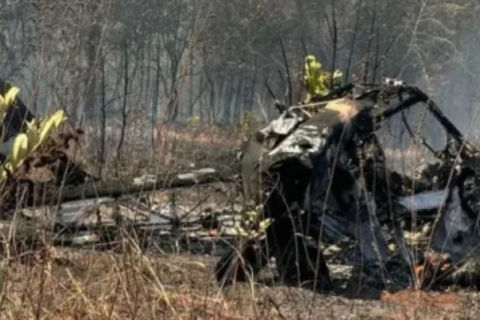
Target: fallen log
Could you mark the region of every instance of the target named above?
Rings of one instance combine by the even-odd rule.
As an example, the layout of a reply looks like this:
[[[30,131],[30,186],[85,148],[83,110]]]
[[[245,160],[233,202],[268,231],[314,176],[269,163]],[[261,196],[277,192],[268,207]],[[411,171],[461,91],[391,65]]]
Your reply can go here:
[[[235,168],[223,169],[206,168],[183,173],[171,173],[155,175],[145,175],[141,177],[127,178],[114,180],[98,181],[88,181],[82,185],[57,187],[50,184],[39,184],[31,185],[31,189],[25,203],[25,207],[33,207],[58,204],[63,202],[107,197],[117,199],[129,195],[134,195],[159,191],[167,189],[184,188],[221,182],[230,183],[237,181],[237,176],[235,173]]]

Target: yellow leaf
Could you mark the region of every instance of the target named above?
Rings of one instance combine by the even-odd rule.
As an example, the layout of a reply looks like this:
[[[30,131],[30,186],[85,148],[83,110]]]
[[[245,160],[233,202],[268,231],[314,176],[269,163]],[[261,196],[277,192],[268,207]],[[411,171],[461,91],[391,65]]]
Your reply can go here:
[[[16,87],[11,86],[6,93],[5,96],[1,95],[0,96],[0,121],[3,121],[5,115],[8,109],[12,106],[14,101],[15,101],[16,97],[20,90]]]
[[[264,231],[270,226],[272,222],[270,218],[268,218],[260,222],[260,226],[259,226],[262,231]]]
[[[5,101],[8,107],[12,106],[16,98],[16,97],[20,91],[20,89],[16,87],[12,86],[11,86],[5,95]]]
[[[56,112],[46,120],[42,121],[41,126],[39,130],[39,138],[35,146],[35,148],[36,148],[46,140],[50,135],[53,130],[57,129],[60,125],[65,119],[63,110],[59,110]]]
[[[8,108],[8,106],[5,100],[1,94],[0,97],[0,121],[2,121],[6,112],[7,112]]]
[[[28,155],[29,151],[28,143],[28,139],[27,135],[22,133],[17,136],[12,146],[12,148],[9,159],[9,164],[11,168],[10,168],[12,171],[17,169],[23,162]]]
[[[334,73],[333,77],[335,78],[335,79],[343,76],[343,74],[340,70],[336,70]]]
[[[258,212],[251,210],[253,211],[250,211],[246,212],[246,216],[247,216],[249,220],[255,221],[258,216]]]
[[[39,142],[39,132],[38,128],[34,119],[31,121],[26,123],[27,128],[26,129],[26,133],[28,137],[29,149],[29,150],[33,150],[37,145]]]
[[[7,177],[6,172],[3,167],[0,166],[0,183],[3,183],[5,181],[6,177]]]

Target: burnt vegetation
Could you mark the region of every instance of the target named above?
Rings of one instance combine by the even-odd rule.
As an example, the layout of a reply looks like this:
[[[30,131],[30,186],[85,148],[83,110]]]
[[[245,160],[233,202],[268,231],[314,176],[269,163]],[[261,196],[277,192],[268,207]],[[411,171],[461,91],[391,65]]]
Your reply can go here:
[[[0,150],[0,308],[5,318],[174,319],[404,318],[443,317],[474,318],[478,312],[477,292],[480,286],[480,152],[476,145],[479,136],[477,115],[479,76],[477,17],[480,5],[474,0],[423,1],[363,0],[310,1],[257,0],[73,1],[27,2],[14,0],[4,5],[0,14],[0,56],[3,62],[0,84],[1,137]]]

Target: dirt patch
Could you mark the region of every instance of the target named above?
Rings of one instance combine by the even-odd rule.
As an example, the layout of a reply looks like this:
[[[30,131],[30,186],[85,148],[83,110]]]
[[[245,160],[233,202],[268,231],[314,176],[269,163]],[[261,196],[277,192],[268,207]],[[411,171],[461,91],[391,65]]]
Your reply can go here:
[[[460,311],[463,305],[462,301],[458,294],[451,292],[426,292],[406,290],[405,291],[401,291],[394,294],[384,293],[381,297],[381,301],[397,305],[410,309],[437,309],[441,311]]]

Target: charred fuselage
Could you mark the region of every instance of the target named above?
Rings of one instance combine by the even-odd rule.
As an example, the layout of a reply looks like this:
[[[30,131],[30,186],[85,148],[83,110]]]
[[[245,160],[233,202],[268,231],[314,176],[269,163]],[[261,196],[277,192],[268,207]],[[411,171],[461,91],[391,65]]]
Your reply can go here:
[[[402,176],[386,167],[384,153],[375,133],[383,121],[417,104],[423,104],[443,126],[451,142],[456,146],[461,144],[463,149],[449,145],[443,150],[435,154],[441,161],[441,171],[445,172],[455,167],[454,157],[464,159],[471,158],[475,153],[475,149],[465,141],[460,133],[425,94],[416,88],[405,87],[376,89],[356,97],[348,96],[329,102],[314,115],[305,120],[285,122],[268,127],[264,132],[277,133],[272,146],[267,146],[265,137],[256,143],[261,147],[256,155],[247,152],[242,156],[250,158],[241,165],[247,165],[248,176],[243,175],[244,189],[248,195],[258,201],[257,195],[264,199],[263,215],[274,220],[267,232],[267,238],[255,248],[247,245],[240,253],[244,258],[244,267],[256,272],[262,268],[270,254],[275,257],[281,273],[289,277],[311,280],[327,286],[331,285],[328,269],[319,245],[323,241],[336,241],[340,235],[354,238],[366,263],[383,264],[392,253],[382,233],[382,225],[392,229],[393,239],[408,264],[413,262],[403,241],[401,228],[418,215],[417,208],[411,204],[413,199],[422,199],[425,203],[419,206],[421,213],[427,213],[422,217],[433,221],[438,220],[432,231],[432,247],[436,250],[442,249],[451,255],[454,262],[458,262],[470,252],[476,252],[475,244],[479,242],[475,209],[480,199],[472,179],[477,175],[464,168],[455,172],[451,183],[445,178],[449,175],[443,174],[436,183],[446,194],[445,201],[439,202],[440,197],[435,193],[429,193],[433,186],[426,182],[418,183],[419,189],[408,188],[405,184],[415,185],[410,178]],[[231,279],[234,274],[241,279],[242,267],[235,273],[229,273],[234,254],[234,250],[224,255],[217,266],[218,279]],[[390,95],[399,102],[392,106],[385,103]],[[252,184],[255,176],[260,176],[262,183]],[[252,258],[255,252],[260,252],[261,259]],[[313,239],[314,246],[306,242],[305,238]],[[440,248],[440,241],[449,244]]]

